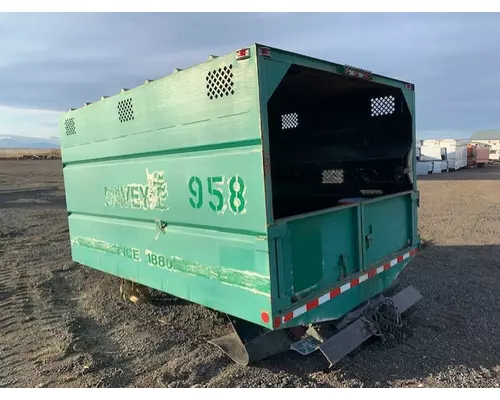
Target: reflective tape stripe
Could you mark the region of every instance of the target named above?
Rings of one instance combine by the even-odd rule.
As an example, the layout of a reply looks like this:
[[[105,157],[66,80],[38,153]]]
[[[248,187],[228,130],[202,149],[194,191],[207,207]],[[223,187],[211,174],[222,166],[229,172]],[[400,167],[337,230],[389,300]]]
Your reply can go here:
[[[275,328],[305,313],[314,309],[332,299],[358,285],[378,275],[413,256],[417,253],[418,249],[415,248],[408,252],[393,259],[389,262],[375,268],[370,269],[368,272],[361,275],[359,277],[353,278],[348,282],[334,288],[328,292],[318,297],[311,300],[307,303],[281,316],[277,316],[273,319]]]

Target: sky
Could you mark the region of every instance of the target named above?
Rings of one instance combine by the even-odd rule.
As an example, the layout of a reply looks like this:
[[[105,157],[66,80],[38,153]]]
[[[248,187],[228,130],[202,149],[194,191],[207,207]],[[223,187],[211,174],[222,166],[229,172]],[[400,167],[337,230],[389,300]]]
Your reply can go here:
[[[500,129],[500,54],[498,47],[500,32],[500,14],[382,14],[310,13],[216,14],[184,14],[166,13],[146,14],[92,13],[16,14],[0,13],[0,135],[19,135],[39,137],[58,137],[57,120],[62,111],[83,106],[84,102],[97,100],[103,95],[117,94],[121,88],[131,88],[142,84],[146,78],[156,79],[170,74],[174,68],[186,68],[206,60],[209,54],[222,55],[255,42],[370,70],[376,73],[412,82],[416,85],[417,130],[419,138],[442,137],[469,137],[472,132],[481,129]]]

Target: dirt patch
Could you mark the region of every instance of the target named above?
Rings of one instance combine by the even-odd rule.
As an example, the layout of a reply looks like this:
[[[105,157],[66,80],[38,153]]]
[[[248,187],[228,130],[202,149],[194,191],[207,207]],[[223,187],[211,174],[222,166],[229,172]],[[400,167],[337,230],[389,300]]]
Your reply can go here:
[[[61,158],[61,149],[37,149],[15,148],[0,148],[0,160],[5,160],[16,159],[23,156],[32,156],[36,155],[40,157],[56,157]]]
[[[405,319],[409,334],[405,339],[386,345],[372,339],[330,370],[322,356],[317,353],[305,358],[291,351],[248,367],[238,367],[206,341],[225,333],[228,329],[224,315],[165,294],[155,293],[151,304],[133,305],[124,302],[119,295],[117,278],[72,263],[71,259],[60,161],[39,161],[0,161],[0,387],[345,387],[498,386],[500,346],[496,336],[500,328],[500,297],[496,282],[500,277],[498,261],[500,254],[500,184],[500,167],[461,171],[420,179],[419,185],[421,192],[420,229],[426,244],[425,249],[398,278],[396,289],[412,284],[425,296]]]

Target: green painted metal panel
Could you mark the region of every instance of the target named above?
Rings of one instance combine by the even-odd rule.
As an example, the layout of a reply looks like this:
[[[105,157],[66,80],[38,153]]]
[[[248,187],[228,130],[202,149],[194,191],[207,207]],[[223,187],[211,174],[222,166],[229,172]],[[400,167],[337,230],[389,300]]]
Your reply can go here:
[[[266,100],[262,102],[263,105],[267,105],[267,102],[271,97],[277,87],[287,72],[291,65],[290,63],[285,62],[281,62],[271,59],[263,59],[259,65],[260,71],[259,77],[261,78],[259,83],[260,83],[263,99]]]
[[[403,250],[411,245],[414,232],[412,224],[413,212],[413,202],[411,198],[411,193],[404,195],[399,195],[386,198],[380,198],[374,201],[364,203],[362,206],[363,218],[363,231],[365,251],[365,257],[364,264],[367,268],[374,263],[379,261],[389,254]]]
[[[69,218],[72,254],[75,261],[114,275],[125,278],[200,304],[258,323],[262,323],[260,315],[263,311],[270,312],[270,282],[267,247],[266,241],[254,236],[214,231],[207,229],[168,226],[163,233],[159,233],[155,225],[149,222],[121,220],[72,214]]]
[[[269,48],[271,52],[271,57],[260,60],[258,61],[265,63],[274,62],[288,64],[288,65],[295,64],[304,66],[337,74],[343,74],[344,72],[345,65],[327,61],[304,55],[282,50],[283,49]],[[402,89],[406,89],[409,83],[388,77],[372,73],[372,81],[378,83]]]
[[[288,239],[285,243],[287,244],[283,251],[287,252],[289,265],[281,265],[284,270],[290,269],[293,279],[292,295],[303,297],[320,288],[332,287],[344,278],[358,272],[362,261],[360,257],[359,249],[360,245],[359,216],[358,207],[349,207],[332,211],[326,213],[322,213],[293,220],[288,223]]]
[[[399,195],[379,198],[375,201],[335,208],[290,219],[281,229],[286,232],[275,240],[280,250],[280,257],[277,263],[278,278],[282,289],[277,299],[273,298],[274,309],[281,312],[292,305],[292,300],[301,300],[325,289],[338,287],[345,279],[379,265],[390,255],[409,248],[414,245],[413,235],[416,235],[416,228],[412,225],[413,207],[417,206],[409,193]],[[390,285],[393,281],[376,277],[378,284],[370,283],[354,292],[363,294],[358,300],[366,293],[379,293]],[[350,309],[352,293],[347,296],[346,304],[342,299],[336,299],[334,304],[340,304],[338,311],[332,311],[331,306],[320,308],[316,313],[326,310],[338,317],[340,310]],[[370,233],[373,237],[370,243],[366,238]],[[328,318],[324,315],[318,318]]]
[[[293,326],[305,325],[313,323],[319,323],[325,321],[340,319],[349,312],[364,302],[381,293],[391,285],[405,267],[408,265],[409,261],[405,261],[380,275],[368,280],[357,286],[352,288],[346,292],[308,312],[299,316],[288,323],[283,324],[280,328],[285,328]]]
[[[262,179],[262,155],[260,146],[248,146],[230,149],[175,154],[77,164],[70,164],[65,167],[65,184],[67,192],[67,206],[69,212],[129,219],[156,221],[161,220],[168,225],[198,226],[218,230],[226,230],[264,236],[266,231],[266,212],[263,200],[264,194]]]
[[[144,154],[163,153],[233,147],[248,144],[260,144],[258,84],[255,59],[237,62],[232,54],[205,63],[99,101],[65,114],[60,121],[61,143],[64,163],[79,162],[95,159],[130,156],[137,157]],[[74,128],[67,133],[66,125]],[[215,95],[219,97],[210,99],[208,95]]]
[[[416,184],[417,180],[416,159],[416,125],[415,102],[415,94],[414,85],[411,85],[411,89],[405,86],[405,89],[401,88],[408,108],[413,118],[412,121],[412,146],[411,161],[410,159],[413,181],[413,187],[415,191],[417,189]],[[415,219],[416,217],[416,209],[415,211]],[[414,222],[416,225],[416,218]]]

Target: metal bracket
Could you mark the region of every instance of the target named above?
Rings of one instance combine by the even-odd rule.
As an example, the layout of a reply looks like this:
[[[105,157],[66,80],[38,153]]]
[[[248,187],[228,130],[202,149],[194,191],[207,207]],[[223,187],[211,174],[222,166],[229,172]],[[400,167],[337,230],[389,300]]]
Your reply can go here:
[[[164,221],[157,219],[156,221],[155,219],[157,233],[155,239],[156,241],[161,233],[165,234],[165,230],[167,226],[167,223]]]
[[[307,355],[319,349],[329,362],[331,367],[367,340],[374,335],[366,328],[366,324],[363,318],[363,312],[369,307],[384,298],[382,295],[372,299],[362,306],[354,310],[336,324],[337,333],[328,338],[315,331],[315,327],[310,329],[307,336],[291,345],[290,349],[295,351],[302,355]],[[400,313],[404,312],[423,297],[414,287],[409,286],[392,297],[394,304],[398,309]]]
[[[337,363],[344,357],[374,335],[365,328],[365,323],[362,319],[358,319],[335,335],[318,346],[320,350],[330,363],[330,367]],[[412,286],[409,286],[392,297],[395,306],[399,309],[400,313],[404,312],[413,305],[422,299],[422,295]]]
[[[251,364],[288,350],[293,341],[287,333],[283,330],[273,331],[240,319],[231,316],[227,316],[232,328],[232,332],[224,336],[209,341],[209,343],[218,347],[236,363],[243,366]]]

